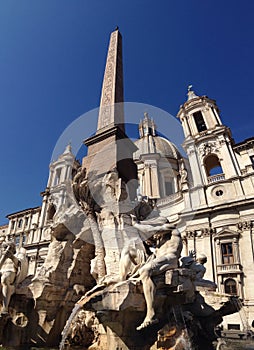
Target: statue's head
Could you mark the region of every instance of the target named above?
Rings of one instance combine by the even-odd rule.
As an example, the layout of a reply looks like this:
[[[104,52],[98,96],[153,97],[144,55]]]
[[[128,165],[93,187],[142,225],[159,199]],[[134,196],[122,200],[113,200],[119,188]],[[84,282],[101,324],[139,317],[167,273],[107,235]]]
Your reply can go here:
[[[11,241],[6,241],[8,242],[3,242],[2,246],[4,249],[8,249],[12,254],[15,254],[16,252],[16,247],[15,243]]]
[[[17,257],[19,259],[23,259],[26,255],[26,249],[22,247],[21,246],[18,250]]]
[[[198,255],[196,261],[201,264],[205,264],[207,261],[207,256],[205,254],[201,253],[199,254]]]

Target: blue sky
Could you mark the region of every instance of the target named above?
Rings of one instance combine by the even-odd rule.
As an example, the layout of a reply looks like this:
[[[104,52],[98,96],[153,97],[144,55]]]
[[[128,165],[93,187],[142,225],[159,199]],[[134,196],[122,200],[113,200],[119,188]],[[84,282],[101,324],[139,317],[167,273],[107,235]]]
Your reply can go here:
[[[252,113],[254,71],[253,67],[254,57],[254,26],[253,21],[254,1],[182,0],[139,0],[125,1],[49,0],[23,1],[1,0],[0,5],[0,100],[1,130],[0,147],[1,151],[0,196],[0,223],[6,223],[5,215],[23,209],[39,205],[41,201],[40,192],[45,189],[48,173],[48,167],[52,152],[59,136],[71,122],[84,113],[98,106],[109,37],[111,31],[118,25],[123,37],[124,75],[125,101],[146,103],[160,108],[174,115],[186,98],[187,86],[192,83],[197,94],[206,95],[217,100],[223,122],[230,127],[237,142],[254,135],[254,119]]]

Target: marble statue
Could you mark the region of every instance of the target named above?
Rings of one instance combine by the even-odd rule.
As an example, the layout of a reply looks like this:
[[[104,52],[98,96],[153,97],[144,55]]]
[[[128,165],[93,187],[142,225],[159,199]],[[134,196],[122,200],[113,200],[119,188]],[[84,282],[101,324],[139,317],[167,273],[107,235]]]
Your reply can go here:
[[[181,258],[182,266],[183,267],[188,268],[192,270],[196,273],[195,278],[194,284],[197,286],[204,287],[213,290],[215,290],[217,286],[212,281],[206,280],[203,278],[205,274],[206,270],[205,266],[203,265],[207,262],[207,258],[206,255],[202,253],[200,254],[196,257],[196,253],[195,251],[191,251],[189,255],[189,256]]]
[[[142,282],[144,295],[147,308],[146,316],[143,322],[137,327],[137,331],[154,324],[158,323],[158,319],[155,317],[154,300],[156,288],[152,278],[154,276],[162,273],[169,269],[173,269],[178,267],[178,260],[180,256],[182,248],[182,239],[179,231],[175,229],[168,223],[166,218],[160,217],[154,218],[150,220],[145,220],[140,223],[136,221],[134,216],[132,216],[132,220],[133,226],[137,228],[141,232],[149,237],[153,236],[153,238],[156,242],[156,249],[138,269],[139,278]],[[139,251],[134,249],[130,249],[129,254],[129,260],[134,261],[138,258],[140,259]],[[128,256],[126,253],[122,265],[128,266]],[[122,272],[122,278],[127,275]]]
[[[185,170],[185,166],[184,161],[181,161],[179,173],[180,173],[180,179],[181,183],[187,182],[187,178],[188,174],[186,168]]]
[[[26,251],[24,248],[20,248],[18,252],[16,252],[16,245],[12,242],[4,242],[2,246],[3,248],[0,264],[1,280],[2,293],[3,297],[1,314],[8,314],[8,309],[11,297],[15,293],[15,289],[17,284],[23,281],[27,274],[28,266],[26,255]]]
[[[173,269],[178,267],[178,260],[180,256],[182,248],[182,242],[180,232],[177,230],[173,230],[170,235],[168,232],[164,233],[157,233],[155,237],[157,242],[155,252],[151,256],[147,262],[140,268],[139,272],[141,281],[142,281],[145,300],[146,300],[147,310],[146,316],[144,320],[141,325],[137,327],[137,330],[140,330],[152,324],[158,323],[158,319],[155,318],[154,301],[155,289],[155,285],[151,277],[154,275],[160,274],[164,272],[169,269]]]
[[[133,278],[136,276],[136,273],[143,264],[148,260],[149,256],[153,253],[155,244],[155,240],[153,236],[157,233],[171,232],[172,226],[168,223],[166,218],[157,216],[147,220],[138,221],[136,215],[130,214],[133,228],[134,226],[137,230],[137,238],[130,240],[127,246],[124,246],[121,253],[120,266],[120,280],[123,281],[127,278],[127,275]],[[134,269],[130,271],[132,265],[135,265]],[[141,242],[140,237],[142,240]]]

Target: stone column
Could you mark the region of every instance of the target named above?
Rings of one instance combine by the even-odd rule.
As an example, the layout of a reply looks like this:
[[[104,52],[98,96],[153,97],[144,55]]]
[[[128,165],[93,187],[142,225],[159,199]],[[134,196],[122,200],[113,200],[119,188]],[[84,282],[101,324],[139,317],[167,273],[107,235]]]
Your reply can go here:
[[[220,243],[219,239],[216,239],[215,244],[216,242],[216,248],[215,246],[216,252],[216,265],[220,265],[222,264],[221,257],[221,252]],[[218,260],[219,258],[219,262]]]
[[[239,252],[239,243],[237,238],[234,238],[233,241],[233,254],[235,258],[235,263],[239,264],[240,263]]]
[[[48,205],[48,197],[46,196],[44,196],[42,203],[42,207],[40,215],[39,223],[39,227],[40,227],[44,226],[46,219],[47,211],[48,207],[47,203]]]
[[[143,194],[149,197],[151,197],[151,180],[150,165],[145,163],[144,170],[144,192]]]
[[[154,154],[146,154],[141,156],[141,161],[145,162],[144,163],[144,181],[143,192],[142,194],[147,196],[150,198],[160,198],[159,176],[158,171],[158,163],[157,163],[160,156],[160,155],[156,153]]]
[[[195,146],[193,145],[189,147],[187,152],[188,154],[190,164],[191,168],[194,186],[199,186],[203,185],[202,172],[202,168],[201,170],[200,163],[198,157],[198,156],[196,153]]]
[[[225,174],[225,178],[227,179],[238,175],[238,172],[236,166],[236,161],[232,156],[231,152],[229,151],[230,145],[228,148],[227,142],[224,138],[224,136],[221,136],[219,139],[220,147],[221,159],[220,159],[223,170]]]

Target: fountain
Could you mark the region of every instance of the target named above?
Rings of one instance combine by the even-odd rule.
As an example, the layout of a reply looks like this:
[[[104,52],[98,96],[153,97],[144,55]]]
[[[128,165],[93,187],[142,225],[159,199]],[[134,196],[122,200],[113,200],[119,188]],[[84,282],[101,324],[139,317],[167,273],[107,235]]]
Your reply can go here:
[[[126,193],[126,188],[114,169],[103,177],[101,181],[100,192],[102,208],[97,208],[89,189],[75,190],[75,193],[86,193],[87,197],[81,196],[77,199],[96,227],[93,231],[101,234],[105,249],[104,260],[99,264],[103,266],[104,275],[100,273],[94,274],[97,282],[95,287],[86,293],[77,303],[64,329],[60,349],[70,349],[81,344],[88,349],[137,349],[141,350],[152,349],[213,349],[212,341],[216,339],[214,327],[222,321],[223,315],[237,311],[234,302],[230,300],[217,311],[206,303],[201,291],[209,290],[212,294],[216,287],[214,283],[203,278],[205,272],[204,261],[196,261],[194,251],[187,257],[181,258],[181,267],[179,262],[182,246],[181,235],[151,205],[146,218],[141,221],[134,208],[123,213],[117,211],[113,212],[111,208],[130,207]],[[115,250],[116,257],[117,246],[113,245],[118,236],[118,259],[117,264],[106,256],[112,254],[111,249]],[[148,248],[156,244],[156,257]],[[76,185],[82,187],[85,183],[81,178]],[[147,208],[148,203],[140,201],[139,208],[143,205]],[[146,247],[141,238],[146,236]],[[95,261],[100,258],[96,254]],[[124,198],[122,204],[120,198]]]
[[[64,204],[55,203],[56,210],[50,230],[51,240],[45,261],[32,277],[22,274],[22,280],[12,274],[7,276],[8,293],[0,300],[4,306],[0,319],[0,344],[14,348],[51,347],[60,346],[61,350],[79,348],[93,350],[117,349],[122,350],[153,350],[157,349],[194,350],[213,350],[213,341],[217,339],[213,328],[220,323],[224,315],[236,312],[236,305],[231,298],[217,310],[206,302],[206,291],[213,295],[216,285],[212,282],[204,279],[205,270],[204,261],[196,259],[194,251],[180,260],[182,249],[182,240],[180,232],[163,217],[156,206],[156,201],[139,196],[136,200],[137,186],[137,167],[133,160],[136,147],[125,134],[123,112],[123,89],[121,49],[121,36],[117,28],[111,35],[103,86],[97,133],[85,141],[88,148],[88,156],[83,159],[82,165],[74,175],[72,183],[65,183],[66,200]],[[4,260],[15,265],[20,260],[25,261],[23,251],[22,259],[14,253],[6,250],[0,262],[2,274],[9,271],[4,264]],[[186,181],[186,173],[181,180]],[[152,167],[146,173],[147,177]]]

